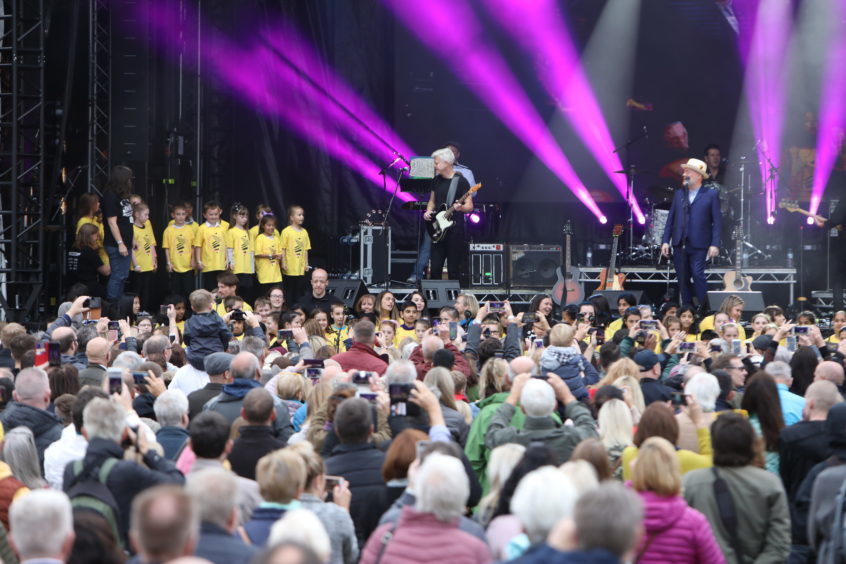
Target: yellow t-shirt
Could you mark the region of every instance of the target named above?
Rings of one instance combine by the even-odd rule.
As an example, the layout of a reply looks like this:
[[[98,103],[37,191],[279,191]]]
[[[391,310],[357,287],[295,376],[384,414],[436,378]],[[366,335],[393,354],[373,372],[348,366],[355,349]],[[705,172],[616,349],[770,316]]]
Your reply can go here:
[[[191,228],[195,234],[200,225],[195,221],[185,222],[185,225]],[[229,223],[221,219],[219,223],[228,230],[230,226]],[[171,219],[168,224],[168,226],[174,225],[175,221]]]
[[[704,318],[700,321],[699,326],[700,333],[706,330],[714,330],[714,325],[715,315],[712,314]],[[745,330],[739,323],[736,323],[738,330],[738,338],[743,341],[747,340]]]
[[[99,237],[100,245],[98,249],[98,255],[103,263],[105,265],[109,265],[109,259],[107,254],[103,245],[104,237],[104,224],[96,218],[87,217],[83,217],[78,220],[75,233],[78,233],[81,227],[86,224],[92,224],[99,228]]]
[[[223,302],[222,302],[215,305],[214,310],[222,319],[226,314],[225,306]],[[246,302],[244,302],[241,311],[251,312],[253,311],[250,305]]]
[[[169,225],[165,230],[163,236],[162,247],[169,250],[170,261],[174,272],[181,273],[187,272],[191,270],[191,263],[193,248],[194,230],[187,224],[180,227],[175,225]]]
[[[206,222],[199,226],[192,246],[201,248],[201,259],[204,265],[203,272],[210,272],[225,270],[226,247],[225,242],[227,228],[222,222],[215,226],[211,226]]]
[[[153,260],[156,246],[156,240],[151,222],[148,220],[143,227],[139,227],[137,223],[133,224],[133,247],[132,251],[136,264],[140,267],[136,272],[150,272],[154,270]]]
[[[232,227],[227,231],[226,238],[226,245],[227,249],[232,249],[233,253],[233,268],[232,272],[235,274],[252,274],[254,270],[252,261],[253,243],[247,230],[241,229],[236,227]]]
[[[330,325],[328,329],[327,340],[331,346],[336,346],[336,340],[337,342],[337,352],[345,352],[347,349],[344,343],[349,337],[349,326],[345,325],[340,329],[340,334],[338,337],[339,330],[334,325]]]
[[[255,244],[255,240],[259,233],[259,223],[249,229],[249,235],[252,243]],[[274,229],[274,235],[279,238],[280,234],[277,229]]]
[[[269,237],[265,235],[260,235],[255,239],[254,252],[256,257],[255,262],[257,279],[260,284],[278,283],[282,281],[282,275],[279,262],[277,259],[258,258],[259,255],[278,255],[282,246],[279,237]]]
[[[301,276],[305,274],[306,260],[306,253],[311,249],[310,244],[310,240],[307,232],[304,228],[297,229],[292,226],[288,226],[281,231],[281,238],[282,252],[284,253],[287,268],[283,271],[285,275],[297,276]]]
[[[409,337],[416,342],[417,340],[414,325],[412,325],[410,329],[403,324],[399,324],[396,329],[396,334],[395,341],[398,347],[402,343],[405,338]]]

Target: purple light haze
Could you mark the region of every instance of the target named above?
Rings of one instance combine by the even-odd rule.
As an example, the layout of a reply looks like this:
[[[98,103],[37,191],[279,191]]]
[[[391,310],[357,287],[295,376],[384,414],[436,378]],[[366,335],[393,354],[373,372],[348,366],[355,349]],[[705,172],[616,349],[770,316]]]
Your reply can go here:
[[[828,58],[822,82],[815,162],[810,212],[817,213],[825,189],[842,143],[844,142],[844,128],[846,128],[846,41],[839,27],[837,32],[830,34],[832,44],[827,51]],[[841,2],[833,2],[831,21],[842,22],[846,16],[846,9]]]
[[[563,114],[589,150],[606,175],[625,200],[628,190],[625,176],[613,171],[624,169],[617,154],[613,152],[615,147],[604,118],[582,66],[566,25],[562,17],[556,0],[533,0],[518,3],[511,0],[487,0],[486,5],[491,15],[521,46],[530,56],[544,59],[552,72],[543,73],[539,78],[551,97],[570,110]],[[645,218],[635,198],[633,199],[634,212],[639,224],[645,223]]]
[[[779,166],[784,115],[787,65],[785,64],[792,23],[790,0],[760,0],[749,50],[745,81],[746,94],[753,128],[758,143],[757,150],[761,176],[765,183],[767,213],[772,214],[775,208],[775,182],[766,182],[770,172],[770,161],[776,170]]]
[[[484,38],[484,32],[478,24],[478,18],[465,0],[383,0],[399,21],[415,34],[421,42],[447,62],[458,78],[473,77],[474,83],[485,86],[470,88],[514,134],[528,148],[599,218],[602,214],[523,89],[501,56]]]
[[[468,217],[470,222],[474,224],[478,224],[481,220],[481,216],[476,212],[472,212]]]
[[[275,116],[296,134],[314,145],[376,185],[382,188],[382,178],[378,173],[381,167],[364,155],[360,148],[343,137],[348,137],[358,143],[364,138],[373,139],[372,135],[356,123],[357,129],[350,129],[350,119],[342,110],[284,62],[267,46],[258,44],[246,48],[218,33],[211,26],[202,25],[203,48],[201,53],[204,76],[213,78],[217,83],[266,114]],[[172,2],[162,1],[156,2],[150,1],[136,11],[137,16],[159,32],[154,34],[164,51],[177,53],[181,49],[186,49],[190,57],[196,57],[197,29],[186,29],[179,24],[178,7]],[[397,198],[404,201],[413,199],[408,193],[398,192]],[[389,191],[393,191],[393,183],[389,182]],[[388,155],[388,151],[383,148],[383,154]],[[197,21],[195,16],[189,20]]]

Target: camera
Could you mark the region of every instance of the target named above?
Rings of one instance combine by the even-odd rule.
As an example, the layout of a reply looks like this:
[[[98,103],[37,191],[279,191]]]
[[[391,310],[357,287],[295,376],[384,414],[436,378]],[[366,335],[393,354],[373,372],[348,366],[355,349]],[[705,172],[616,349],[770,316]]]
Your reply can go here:
[[[90,297],[83,302],[83,307],[91,309],[101,309],[102,305],[102,299],[99,297]]]
[[[640,319],[639,324],[640,329],[645,330],[652,330],[656,328],[657,326],[657,321],[653,320],[641,320]]]
[[[242,310],[238,309],[234,309],[236,310],[232,310],[230,318],[231,321],[244,321],[245,319],[245,314]]]
[[[533,323],[536,321],[536,317],[535,313],[531,312],[527,312],[523,314],[522,321],[525,323]]]
[[[583,322],[587,321],[591,324],[595,323],[595,315],[590,313],[584,312],[578,314],[577,319]]]
[[[278,338],[281,340],[289,340],[293,339],[293,334],[292,330],[288,329],[283,329],[278,331]]]

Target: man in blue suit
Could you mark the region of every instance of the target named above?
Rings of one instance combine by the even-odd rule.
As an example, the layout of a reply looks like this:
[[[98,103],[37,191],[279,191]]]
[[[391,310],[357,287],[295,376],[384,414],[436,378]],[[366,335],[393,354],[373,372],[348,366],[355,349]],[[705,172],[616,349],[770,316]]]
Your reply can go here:
[[[689,159],[687,163],[682,164],[684,188],[676,191],[664,231],[661,251],[663,256],[668,257],[672,244],[674,264],[679,285],[681,303],[702,307],[706,303],[707,287],[705,272],[705,261],[719,254],[721,224],[719,192],[703,185],[703,180],[708,178],[707,164],[698,159]]]

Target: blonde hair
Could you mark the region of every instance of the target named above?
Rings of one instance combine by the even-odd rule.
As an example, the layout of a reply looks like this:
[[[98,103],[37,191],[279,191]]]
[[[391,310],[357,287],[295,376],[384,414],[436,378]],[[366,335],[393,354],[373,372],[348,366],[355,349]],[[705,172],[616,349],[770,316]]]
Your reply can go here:
[[[450,371],[443,367],[434,367],[427,372],[424,378],[424,384],[437,388],[440,392],[440,402],[441,404],[454,410],[457,410],[454,397],[455,393],[455,388]]]
[[[491,451],[486,471],[490,486],[489,492],[479,503],[477,514],[485,520],[489,519],[498,505],[502,488],[516,466],[524,456],[526,447],[516,443],[506,443],[495,448]],[[483,523],[484,527],[488,523]]]
[[[614,398],[605,402],[600,409],[598,415],[598,422],[600,438],[607,449],[619,446],[629,446],[633,444],[633,437],[634,433],[632,416],[629,408],[624,401]]]
[[[661,437],[650,437],[640,445],[632,474],[632,485],[636,491],[650,491],[663,496],[678,496],[681,490],[681,477],[680,466],[674,446],[668,441]]]
[[[592,464],[586,460],[582,459],[570,460],[559,466],[559,471],[569,479],[580,495],[583,494],[599,485],[599,479],[596,470]]]
[[[320,382],[314,386],[308,391],[306,399],[307,406],[307,414],[306,421],[310,421],[312,417],[327,401],[332,394],[333,384],[329,382]]]
[[[621,389],[628,389],[631,399],[634,408],[637,410],[638,414],[642,414],[646,410],[645,400],[638,379],[632,376],[625,375],[619,378],[612,384]]]
[[[285,449],[294,452],[301,456],[306,468],[306,476],[305,489],[309,489],[317,477],[325,472],[325,467],[323,459],[315,450],[311,442],[307,441],[302,441],[285,447]]]
[[[613,363],[609,366],[605,376],[597,385],[598,388],[604,385],[614,384],[617,380],[625,376],[631,376],[635,378],[639,378],[640,370],[636,363],[629,357],[623,357]]]
[[[575,332],[575,329],[570,325],[561,323],[554,326],[549,334],[549,342],[550,346],[554,346],[565,347],[572,346]]]
[[[306,486],[307,470],[303,457],[297,452],[283,448],[266,455],[259,460],[256,466],[256,478],[262,498],[267,502],[288,503],[299,496]]]
[[[308,380],[300,374],[291,372],[284,372],[277,381],[277,394],[280,399],[295,399],[299,401],[304,401],[308,392]]]
[[[723,301],[717,313],[725,313],[731,320],[730,312],[734,307],[738,306],[742,306],[746,303],[742,298],[733,294],[726,297]]]
[[[480,399],[503,391],[503,385],[508,374],[509,367],[507,362],[503,358],[492,357],[485,362],[480,373],[479,386],[479,393]]]
[[[192,309],[196,312],[201,312],[212,307],[214,299],[212,295],[208,290],[203,289],[199,289],[192,292],[189,296],[189,301]]]

